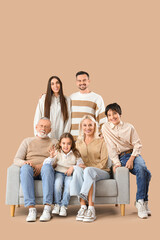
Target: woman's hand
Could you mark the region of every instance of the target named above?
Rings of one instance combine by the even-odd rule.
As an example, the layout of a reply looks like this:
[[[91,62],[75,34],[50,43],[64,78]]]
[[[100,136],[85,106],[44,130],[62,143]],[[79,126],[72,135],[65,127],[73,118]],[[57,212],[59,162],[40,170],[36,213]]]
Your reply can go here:
[[[74,168],[72,167],[71,167],[64,173],[68,176],[71,176],[73,172]]]
[[[87,167],[83,164],[79,164],[78,166],[84,169],[85,168]]]

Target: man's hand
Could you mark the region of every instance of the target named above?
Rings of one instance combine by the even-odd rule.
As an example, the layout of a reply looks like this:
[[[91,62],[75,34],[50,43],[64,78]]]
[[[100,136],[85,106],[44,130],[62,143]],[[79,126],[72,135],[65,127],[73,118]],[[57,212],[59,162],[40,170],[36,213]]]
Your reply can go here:
[[[113,166],[113,172],[115,173],[116,172],[116,168],[121,167],[121,165],[117,165]]]
[[[33,169],[34,169],[34,175],[35,177],[39,175],[41,171],[41,169],[43,165],[43,163],[41,164],[35,165]]]
[[[71,167],[64,173],[68,176],[71,176],[73,172],[74,168],[72,167]]]
[[[125,167],[131,170],[132,168],[133,170],[133,164],[135,157],[136,156],[131,156],[127,162],[126,163]]]
[[[28,160],[29,161],[25,161],[24,164],[24,165],[27,164],[34,168],[34,167],[33,163]]]

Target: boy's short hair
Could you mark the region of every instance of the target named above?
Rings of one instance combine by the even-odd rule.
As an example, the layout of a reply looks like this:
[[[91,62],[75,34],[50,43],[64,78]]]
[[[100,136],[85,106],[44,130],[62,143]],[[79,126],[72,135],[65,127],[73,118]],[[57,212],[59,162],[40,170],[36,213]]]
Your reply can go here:
[[[76,73],[76,77],[80,75],[87,75],[89,80],[89,74],[87,72],[83,71],[80,71]]]
[[[122,115],[122,111],[120,106],[116,103],[112,103],[112,104],[107,105],[105,109],[105,115],[107,116],[108,111],[110,110],[115,111],[121,116]]]

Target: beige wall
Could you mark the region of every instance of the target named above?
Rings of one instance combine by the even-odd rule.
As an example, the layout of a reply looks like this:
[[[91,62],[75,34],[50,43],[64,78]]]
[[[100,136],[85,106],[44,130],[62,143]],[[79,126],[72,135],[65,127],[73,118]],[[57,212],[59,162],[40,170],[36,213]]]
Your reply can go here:
[[[130,122],[136,127],[143,144],[143,150],[142,154],[153,176],[150,191],[150,200],[153,216],[148,220],[139,222],[135,215],[124,227],[123,220],[118,216],[116,221],[113,217],[112,222],[108,222],[106,217],[100,226],[97,222],[88,226],[74,223],[70,231],[72,237],[76,236],[76,232],[83,226],[81,236],[91,231],[93,238],[98,235],[98,230],[104,234],[108,226],[115,236],[122,236],[122,228],[127,235],[135,227],[141,237],[145,235],[147,240],[157,228],[159,205],[158,206],[159,186],[158,170],[159,166],[159,138],[158,134],[159,124],[159,92],[158,83],[160,79],[160,73],[159,69],[160,63],[160,44],[159,24],[160,20],[159,7],[159,1],[130,1],[84,0],[78,1],[74,0],[62,1],[14,1],[1,1],[0,13],[1,23],[1,49],[0,53],[1,61],[1,92],[0,96],[1,110],[1,153],[2,151],[0,174],[1,178],[0,209],[0,220],[4,226],[3,231],[7,226],[6,234],[10,237],[11,231],[16,232],[19,227],[30,232],[26,237],[37,237],[34,228],[43,236],[44,232],[48,231],[54,235],[54,225],[43,225],[43,229],[38,225],[27,226],[22,220],[21,225],[15,218],[11,219],[9,213],[9,207],[5,205],[6,169],[11,163],[18,147],[23,138],[33,135],[33,121],[35,109],[39,98],[46,90],[47,82],[50,76],[54,74],[60,77],[63,82],[64,92],[68,96],[77,90],[75,83],[75,73],[80,70],[84,70],[90,73],[91,79],[90,89],[101,95],[106,105],[112,102],[117,102],[121,105],[123,112],[123,120]],[[131,176],[131,206],[134,202],[136,188],[135,178]],[[57,225],[56,234],[60,226],[64,226],[63,221],[61,225]]]

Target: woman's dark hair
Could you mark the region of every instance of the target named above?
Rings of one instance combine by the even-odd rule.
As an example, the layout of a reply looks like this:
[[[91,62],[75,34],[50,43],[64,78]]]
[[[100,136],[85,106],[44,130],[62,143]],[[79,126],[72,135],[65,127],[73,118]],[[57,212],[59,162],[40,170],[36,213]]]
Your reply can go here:
[[[82,156],[81,155],[77,148],[76,147],[75,142],[73,136],[69,133],[65,133],[61,135],[59,142],[56,147],[59,152],[60,152],[61,148],[60,144],[62,139],[65,138],[69,138],[72,142],[71,149],[73,152],[73,153],[77,159],[78,158]]]
[[[116,103],[112,103],[112,104],[107,105],[105,109],[105,115],[107,116],[108,111],[110,110],[115,111],[121,116],[122,115],[122,111],[120,106]]]
[[[80,71],[76,73],[76,77],[80,75],[87,75],[89,80],[89,74],[87,72],[83,71]]]
[[[53,79],[57,79],[60,84],[59,96],[60,96],[61,111],[63,116],[64,122],[68,119],[68,112],[67,108],[66,99],[63,93],[63,88],[61,80],[56,76],[53,76],[49,78],[47,88],[45,100],[44,107],[44,116],[48,118],[50,118],[50,109],[51,101],[53,93],[52,89],[51,88],[51,80]]]

